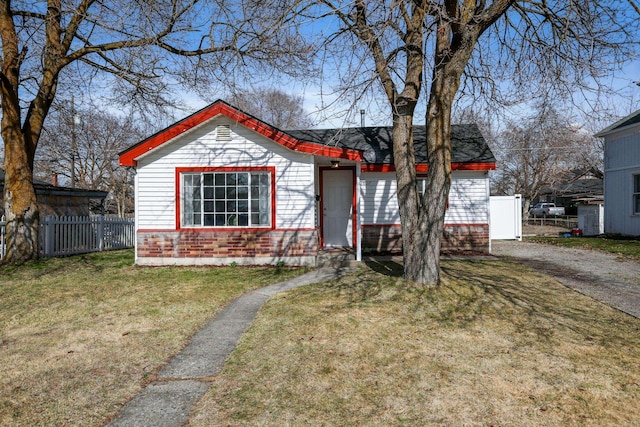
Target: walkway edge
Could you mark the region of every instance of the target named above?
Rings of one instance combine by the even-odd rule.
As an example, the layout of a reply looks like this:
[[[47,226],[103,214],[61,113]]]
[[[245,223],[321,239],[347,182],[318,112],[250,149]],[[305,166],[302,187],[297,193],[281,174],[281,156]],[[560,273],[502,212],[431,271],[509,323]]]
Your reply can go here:
[[[264,287],[240,296],[228,305],[194,335],[186,347],[171,359],[167,365],[159,372],[157,381],[150,384],[124,406],[116,417],[107,426],[112,427],[177,427],[183,425],[188,419],[191,409],[210,387],[209,378],[220,372],[227,358],[235,348],[239,339],[252,323],[263,304],[273,295],[298,287],[338,278],[352,270],[351,268],[322,268],[288,280]]]

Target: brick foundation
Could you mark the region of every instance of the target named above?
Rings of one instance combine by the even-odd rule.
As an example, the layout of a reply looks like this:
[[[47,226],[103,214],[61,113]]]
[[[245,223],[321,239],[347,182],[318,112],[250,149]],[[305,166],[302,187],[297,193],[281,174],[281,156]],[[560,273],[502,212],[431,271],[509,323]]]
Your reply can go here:
[[[465,224],[463,225],[445,225],[445,229],[443,234],[442,247],[442,252],[476,251],[489,253],[489,224]],[[363,251],[378,253],[402,253],[402,246],[401,225],[388,225],[366,226],[362,227],[362,247]]]
[[[272,264],[282,261],[288,264],[310,264],[317,254],[318,248],[318,234],[316,230],[265,230],[201,231],[137,231],[137,259],[139,264],[159,265],[164,264],[179,264],[183,265],[194,264],[228,264],[234,262],[238,264]]]

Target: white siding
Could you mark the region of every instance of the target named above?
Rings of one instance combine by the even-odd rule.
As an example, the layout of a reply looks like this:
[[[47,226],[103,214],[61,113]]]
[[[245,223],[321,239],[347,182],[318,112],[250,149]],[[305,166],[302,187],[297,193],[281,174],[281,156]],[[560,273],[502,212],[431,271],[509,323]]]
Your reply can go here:
[[[633,185],[633,174],[640,174],[640,124],[624,131],[610,134],[605,137],[605,167],[604,190],[605,201],[604,210],[606,233],[617,233],[629,235],[640,235],[640,215],[634,215],[632,203]]]
[[[485,172],[454,171],[452,178],[452,182],[449,199],[449,206],[445,218],[445,224],[488,224],[489,194],[489,183]],[[363,173],[361,177],[360,190],[361,205],[360,210],[362,224],[399,224],[400,220],[397,203],[395,173]]]
[[[139,229],[164,229],[171,230],[176,228],[176,193],[175,170],[179,167],[198,167],[221,166],[229,167],[274,166],[276,171],[276,228],[314,228],[314,198],[312,156],[291,151],[253,131],[224,117],[219,117],[167,143],[138,160],[136,204],[137,223]],[[216,141],[215,132],[217,124],[228,124],[231,129],[231,140]]]

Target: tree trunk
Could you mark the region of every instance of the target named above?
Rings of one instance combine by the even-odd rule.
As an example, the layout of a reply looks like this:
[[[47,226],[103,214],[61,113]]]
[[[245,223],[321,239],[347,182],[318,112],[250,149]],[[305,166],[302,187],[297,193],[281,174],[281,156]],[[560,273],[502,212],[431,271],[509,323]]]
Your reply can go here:
[[[428,279],[431,273],[431,267],[424,262],[426,254],[425,237],[426,228],[424,210],[417,183],[417,179],[412,126],[412,114],[395,116],[393,130],[394,152],[394,161],[396,170],[397,192],[399,210],[401,221],[403,247],[404,277],[408,280],[423,284],[431,283]]]
[[[407,165],[401,168],[396,157],[396,174],[398,182],[398,194],[402,227],[404,268],[405,278],[423,285],[431,286],[440,284],[440,262],[441,241],[444,230],[444,222],[451,181],[451,125],[450,121],[452,101],[457,87],[444,84],[436,88],[432,87],[427,116],[427,136],[429,168],[427,174],[425,194],[419,194],[414,164],[412,168]],[[395,149],[394,156],[398,155]]]
[[[6,224],[6,253],[2,263],[18,263],[38,257],[38,240],[39,212],[32,180],[32,169],[27,155],[24,149],[22,133],[4,128],[2,134],[5,144],[5,163],[4,204]]]

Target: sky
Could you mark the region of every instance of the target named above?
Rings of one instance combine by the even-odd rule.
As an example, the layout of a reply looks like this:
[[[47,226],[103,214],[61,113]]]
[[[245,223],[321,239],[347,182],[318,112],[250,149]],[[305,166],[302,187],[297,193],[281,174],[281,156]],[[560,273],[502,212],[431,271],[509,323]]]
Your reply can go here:
[[[341,101],[334,96],[327,94],[327,89],[322,90],[319,85],[309,84],[304,85],[294,82],[288,84],[275,86],[293,95],[301,95],[304,100],[304,109],[310,116],[315,124],[314,128],[334,128],[359,126],[361,118],[360,113],[361,108],[365,110],[365,121],[367,126],[387,126],[391,124],[385,98],[375,104],[371,102],[357,104],[351,109],[348,101]],[[615,109],[620,118],[630,114],[640,108],[640,86],[635,83],[640,81],[640,60],[629,64],[605,82],[621,96],[608,100]],[[206,106],[215,100],[206,100],[193,93],[184,91],[179,94],[181,99],[190,111],[185,112],[185,116]],[[516,116],[524,114],[530,108],[526,104],[507,107],[509,115]],[[579,107],[587,111],[593,111],[593,107],[586,101]],[[416,124],[424,124],[424,118],[421,114],[417,114],[415,120]],[[427,103],[423,97],[422,102]],[[573,108],[578,112],[579,108]]]

